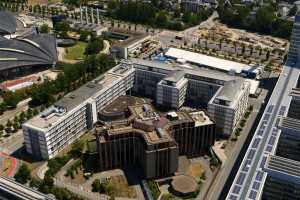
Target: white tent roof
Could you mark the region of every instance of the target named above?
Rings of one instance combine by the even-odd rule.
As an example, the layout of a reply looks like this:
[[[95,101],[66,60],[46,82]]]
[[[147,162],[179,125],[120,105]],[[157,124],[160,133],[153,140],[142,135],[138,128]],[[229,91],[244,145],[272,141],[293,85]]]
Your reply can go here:
[[[170,48],[165,52],[165,56],[170,57],[176,59],[183,59],[187,61],[188,62],[200,65],[202,65],[216,69],[224,71],[234,71],[237,73],[241,73],[242,70],[249,70],[251,67],[248,65],[231,61],[226,60],[214,57],[188,51],[180,49],[174,48]]]

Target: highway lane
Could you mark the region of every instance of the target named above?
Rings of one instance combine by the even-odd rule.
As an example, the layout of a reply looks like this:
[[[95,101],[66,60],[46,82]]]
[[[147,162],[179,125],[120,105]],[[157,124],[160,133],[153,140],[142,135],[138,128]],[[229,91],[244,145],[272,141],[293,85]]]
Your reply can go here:
[[[260,163],[265,161],[264,158],[265,157],[264,152],[268,153],[272,152],[274,148],[270,147],[269,143],[266,142],[276,133],[277,139],[280,135],[275,131],[271,129],[277,124],[277,117],[280,113],[281,115],[286,113],[290,98],[287,97],[289,92],[291,88],[295,86],[296,79],[298,78],[299,70],[298,68],[292,68],[288,66],[284,66],[283,71],[279,78],[262,118],[250,144],[244,158],[228,194],[227,199],[239,199],[243,200],[250,196],[253,197],[257,195],[261,189],[262,185],[263,177],[263,172],[259,173],[261,167]],[[256,191],[250,192],[250,187],[254,184]],[[282,103],[285,107],[286,110],[282,111]]]

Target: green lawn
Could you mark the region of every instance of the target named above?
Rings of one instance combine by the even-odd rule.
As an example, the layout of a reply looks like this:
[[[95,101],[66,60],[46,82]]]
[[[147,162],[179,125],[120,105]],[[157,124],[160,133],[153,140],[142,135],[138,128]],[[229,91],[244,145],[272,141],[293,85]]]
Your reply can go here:
[[[78,41],[76,45],[73,46],[66,49],[66,53],[65,58],[71,60],[83,59],[84,55],[85,47],[86,49],[87,44],[86,42],[82,42]]]

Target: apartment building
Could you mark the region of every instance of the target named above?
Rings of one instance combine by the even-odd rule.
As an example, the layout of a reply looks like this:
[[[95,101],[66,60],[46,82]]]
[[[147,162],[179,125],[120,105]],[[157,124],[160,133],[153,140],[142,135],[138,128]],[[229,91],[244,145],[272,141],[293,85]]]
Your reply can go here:
[[[134,79],[134,70],[132,66],[124,63],[116,66],[103,75],[100,76],[76,90],[68,94],[52,106],[22,125],[23,129],[26,151],[30,154],[37,158],[48,159],[53,157],[61,150],[70,144],[84,133],[85,130],[90,129],[97,120],[97,112],[112,101],[118,97],[126,94],[126,91],[132,88]]]
[[[240,119],[242,118],[244,113],[247,108],[250,89],[250,83],[241,79],[236,79],[238,80],[234,80],[226,82],[223,87],[219,88],[214,97],[209,101],[208,106],[208,112],[210,116],[214,119],[217,125],[217,130],[222,132],[226,137],[231,135]]]
[[[108,116],[113,120],[108,120],[105,116],[96,132],[97,140],[97,147],[99,158],[100,169],[110,169],[118,167],[123,167],[131,165],[139,165],[143,170],[146,178],[153,178],[162,177],[174,174],[177,170],[178,166],[178,154],[193,157],[203,155],[209,151],[210,147],[214,144],[216,137],[215,124],[203,111],[191,112],[171,112],[165,115],[155,111],[149,103],[137,103],[132,100],[135,97],[120,97],[102,110],[99,115]]]

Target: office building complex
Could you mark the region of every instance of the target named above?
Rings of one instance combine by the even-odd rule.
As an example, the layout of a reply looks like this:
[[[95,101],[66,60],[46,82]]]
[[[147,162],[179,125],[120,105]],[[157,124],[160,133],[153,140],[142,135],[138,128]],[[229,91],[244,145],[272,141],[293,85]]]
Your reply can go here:
[[[269,155],[268,159],[264,167],[264,171],[268,173],[264,186],[263,190],[262,199],[269,200],[275,200],[284,199],[295,200],[299,199],[300,193],[300,159],[299,155],[300,151],[300,120],[292,117],[299,117],[299,110],[297,110],[297,105],[298,103],[296,99],[299,88],[293,88],[291,94],[292,98],[289,110],[287,114],[288,117],[282,117],[278,123],[278,127],[281,131],[281,133],[277,143],[277,147],[275,155]]]
[[[201,111],[197,111],[188,113],[184,112],[172,112],[167,115],[171,129],[171,134],[174,139],[178,145],[179,149],[179,155],[185,155],[190,158],[205,155],[203,154],[208,153],[209,148],[214,145],[216,138],[216,124],[208,116],[205,112]]]
[[[294,200],[298,200],[300,196],[300,162],[285,158],[280,156],[270,155],[267,160],[265,166],[264,170],[268,173],[268,175],[265,182],[264,189],[262,197],[263,200],[277,200],[281,199]]]
[[[17,182],[10,178],[4,177],[0,177],[0,199],[7,200],[55,200],[57,199],[53,196],[44,194],[24,185]]]
[[[109,125],[104,123],[104,128],[98,132],[97,138],[100,168],[103,169],[109,169],[117,167],[122,167],[130,165],[140,165],[144,170],[145,178],[159,177],[169,175],[173,173],[177,170],[178,162],[178,148],[175,142],[166,131],[167,120],[154,112],[149,104],[143,104],[145,105],[140,105],[129,107],[129,111],[132,116],[123,122],[110,122]]]
[[[226,136],[230,136],[239,120],[240,120],[248,106],[248,99],[250,88],[250,83],[241,78],[230,76],[222,73],[200,68],[187,68],[150,61],[142,60],[133,60],[136,69],[135,82],[133,89],[135,93],[149,97],[154,98],[157,104],[175,108],[179,108],[185,103],[192,106],[208,108],[209,114],[216,123],[220,133]]]
[[[67,95],[41,114],[26,122],[23,126],[24,135],[27,152],[37,157],[46,159],[54,156],[62,149],[76,139],[86,130],[91,128],[98,119],[97,113],[106,105],[110,103],[119,96],[124,95],[128,91],[135,93],[141,96],[150,97],[159,106],[170,107],[176,110],[184,104],[188,104],[197,107],[210,108],[210,112],[214,121],[219,121],[218,129],[220,134],[224,133],[227,137],[233,130],[235,125],[247,107],[249,84],[245,79],[228,75],[226,74],[196,67],[185,67],[174,65],[170,65],[159,62],[135,59],[123,61],[123,62],[99,77]],[[218,107],[222,108],[225,112],[218,112]],[[222,96],[227,99],[219,100]],[[223,120],[226,113],[226,121]],[[229,101],[224,103],[225,100]]]
[[[300,47],[299,43],[300,23],[300,18],[298,13],[293,28],[287,62],[285,64],[270,98],[250,144],[249,145],[239,169],[236,175],[233,183],[227,195],[227,200],[242,200],[246,199],[253,200],[298,200],[300,196],[300,180],[299,137],[300,130],[299,107],[299,78],[300,70],[299,59]]]
[[[244,112],[248,106],[248,100],[250,88],[249,83],[242,80],[233,80],[225,83],[223,87],[219,88],[219,89],[215,95],[208,104],[208,112],[210,116],[212,116],[216,123],[219,130],[226,136],[230,136],[239,121],[243,116]]]
[[[171,112],[166,115],[162,115],[155,111],[149,103],[141,103],[135,104],[134,97],[125,97],[119,98],[102,110],[99,114],[101,124],[101,128],[97,128],[97,146],[99,157],[99,164],[101,169],[109,169],[117,167],[124,167],[130,165],[138,165],[142,167],[146,178],[162,177],[172,174],[177,171],[179,154],[193,157],[203,155],[209,151],[210,147],[214,144],[216,136],[214,122],[202,111],[189,113],[185,112]]]
[[[51,158],[59,152],[63,148],[71,143],[76,139],[81,136],[84,130],[90,129],[97,120],[97,114],[102,108],[113,100],[122,95],[126,94],[126,91],[133,86],[134,70],[131,65],[121,64],[113,68],[103,75],[88,83],[73,92],[68,94],[45,111],[23,124],[23,129],[26,148],[27,152],[36,157],[46,159]]]
[[[300,161],[300,156],[299,158],[300,152],[300,145],[299,147],[300,141],[300,120],[287,117],[282,117],[280,120],[278,127],[281,129],[281,135],[279,139],[277,148],[276,155],[287,158],[297,161]]]
[[[299,156],[300,150],[300,97],[299,72],[295,73],[293,78],[295,79],[291,89],[288,91],[290,100],[288,105],[288,112],[279,119],[277,127],[281,131],[277,141],[274,138],[274,142],[276,145],[276,151],[268,156],[267,160],[264,166],[264,170],[267,174],[263,187],[262,198],[264,200],[279,200],[281,199],[298,200],[300,196],[300,160]],[[300,17],[298,13],[296,16],[291,38],[287,61],[286,64],[298,69],[299,67],[299,56],[300,48],[299,44],[300,26]]]
[[[299,54],[300,48],[299,44],[300,28],[300,16],[298,13],[295,17],[295,23],[294,23],[292,32],[290,41],[290,45],[288,54],[287,59],[287,64],[289,65],[293,65],[297,63],[299,58]]]
[[[290,95],[292,98],[288,114],[288,118],[289,117],[293,118],[298,119],[300,120],[300,90],[299,88],[293,88],[291,92],[290,91]]]

